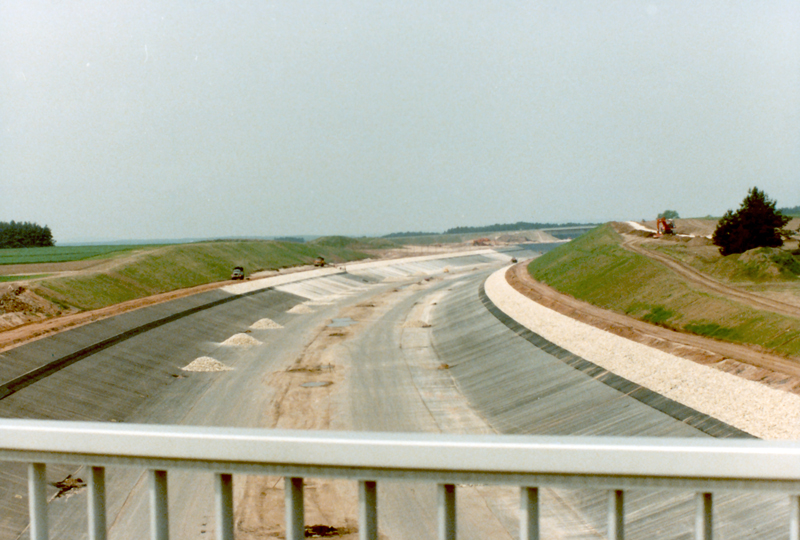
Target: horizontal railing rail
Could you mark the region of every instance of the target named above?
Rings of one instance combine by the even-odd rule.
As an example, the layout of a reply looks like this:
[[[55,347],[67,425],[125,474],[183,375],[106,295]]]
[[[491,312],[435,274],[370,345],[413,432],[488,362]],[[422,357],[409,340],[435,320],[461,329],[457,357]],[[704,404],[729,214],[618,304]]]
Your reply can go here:
[[[439,539],[455,539],[455,485],[476,483],[519,486],[521,490],[520,515],[520,538],[527,540],[539,538],[539,487],[599,488],[608,490],[608,538],[624,539],[624,494],[628,489],[677,489],[697,492],[696,538],[712,538],[713,492],[733,490],[783,492],[790,498],[790,539],[800,540],[800,442],[700,439],[456,435],[296,431],[19,420],[0,420],[0,460],[28,463],[31,540],[47,539],[46,463],[88,465],[89,537],[94,540],[106,539],[105,467],[130,466],[148,469],[152,513],[151,530],[153,540],[165,540],[168,536],[167,472],[181,468],[207,472],[215,476],[217,538],[233,539],[233,474],[277,475],[285,477],[286,539],[303,539],[303,478],[347,478],[359,482],[359,535],[363,539],[377,539],[377,481],[412,480],[438,484]]]

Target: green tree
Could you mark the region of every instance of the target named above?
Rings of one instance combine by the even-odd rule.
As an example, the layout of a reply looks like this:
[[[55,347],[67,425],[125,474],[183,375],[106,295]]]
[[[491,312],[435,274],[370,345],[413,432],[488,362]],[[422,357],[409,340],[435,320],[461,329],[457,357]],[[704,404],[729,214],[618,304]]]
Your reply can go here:
[[[28,222],[16,222],[12,220],[11,222],[0,222],[0,249],[7,248],[45,247],[54,245],[51,230],[46,226],[42,227],[34,223]]]
[[[719,247],[720,252],[723,256],[736,253],[740,253],[759,247],[779,247],[783,245],[782,229],[790,219],[775,209],[775,202],[770,200],[763,191],[753,186],[743,201],[739,209],[735,212],[728,210],[720,221],[712,237],[712,242]]]
[[[673,219],[678,219],[679,215],[677,211],[673,210],[665,210],[665,211],[661,213],[657,216],[658,218]]]

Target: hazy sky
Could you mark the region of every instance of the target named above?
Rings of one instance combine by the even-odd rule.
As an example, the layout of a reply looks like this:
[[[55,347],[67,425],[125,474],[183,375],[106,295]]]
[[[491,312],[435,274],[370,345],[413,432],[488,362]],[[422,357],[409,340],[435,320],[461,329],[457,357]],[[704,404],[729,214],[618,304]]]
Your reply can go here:
[[[33,221],[50,226],[57,240],[337,234],[374,234],[520,221],[584,221],[652,218],[663,209],[675,209],[684,217],[718,215],[737,206],[754,184],[783,206],[800,205],[800,3],[796,1],[652,1],[640,0],[468,1],[311,0],[235,2],[192,0],[96,0],[76,1],[0,0],[0,221]]]

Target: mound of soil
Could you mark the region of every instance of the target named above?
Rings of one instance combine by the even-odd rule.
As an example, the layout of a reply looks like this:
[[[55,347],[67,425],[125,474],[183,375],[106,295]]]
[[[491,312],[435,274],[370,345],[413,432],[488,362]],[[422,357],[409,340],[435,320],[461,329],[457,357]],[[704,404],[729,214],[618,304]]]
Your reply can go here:
[[[62,314],[61,309],[53,303],[46,300],[27,288],[18,284],[8,284],[0,287],[0,331],[5,330],[31,322]]]
[[[755,278],[764,277],[782,277],[793,278],[800,275],[800,262],[790,253],[783,249],[762,247],[749,250],[739,255],[739,262],[745,264],[749,273]]]
[[[703,236],[697,236],[690,239],[687,243],[688,246],[692,247],[709,246],[713,245],[712,240]]]

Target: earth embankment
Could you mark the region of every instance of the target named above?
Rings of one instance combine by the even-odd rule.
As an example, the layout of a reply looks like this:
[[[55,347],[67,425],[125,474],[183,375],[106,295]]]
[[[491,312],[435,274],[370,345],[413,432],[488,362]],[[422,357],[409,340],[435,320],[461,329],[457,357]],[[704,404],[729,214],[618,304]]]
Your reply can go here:
[[[218,287],[226,283],[234,266],[243,266],[248,274],[257,271],[276,271],[310,264],[315,258],[321,256],[331,263],[364,259],[371,255],[361,249],[369,245],[342,242],[332,243],[323,239],[319,242],[305,244],[265,241],[221,241],[174,245],[137,250],[99,260],[13,265],[13,269],[21,274],[47,274],[39,278],[34,277],[0,285],[0,349],[29,338],[141,307]]]
[[[652,250],[641,247],[634,236],[619,235],[610,225],[606,225],[530,263],[527,269],[517,268],[511,277],[513,285],[524,294],[561,312],[612,332],[649,344],[678,355],[794,392],[798,392],[800,378],[800,313],[790,302],[780,302],[749,291],[744,287],[718,282],[658,251],[654,257],[649,256]]]

